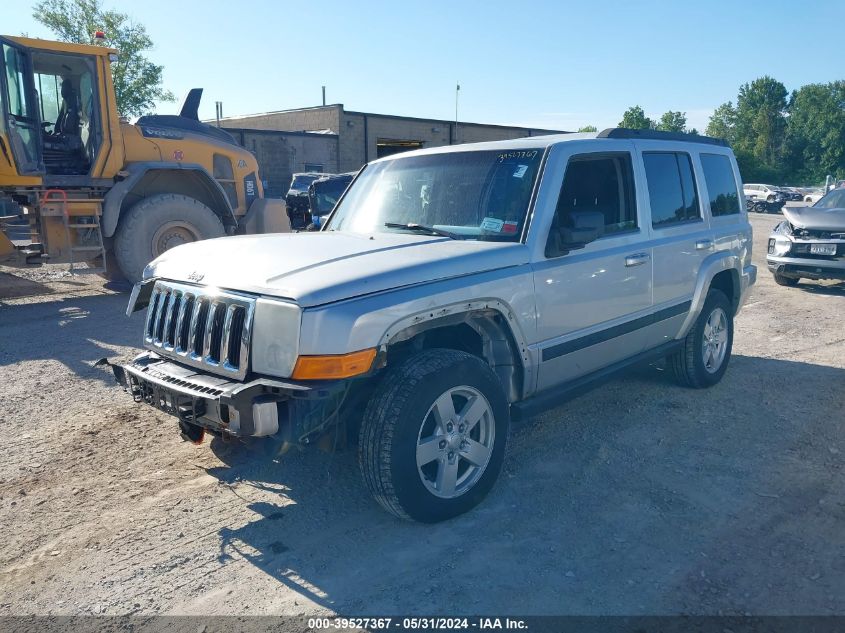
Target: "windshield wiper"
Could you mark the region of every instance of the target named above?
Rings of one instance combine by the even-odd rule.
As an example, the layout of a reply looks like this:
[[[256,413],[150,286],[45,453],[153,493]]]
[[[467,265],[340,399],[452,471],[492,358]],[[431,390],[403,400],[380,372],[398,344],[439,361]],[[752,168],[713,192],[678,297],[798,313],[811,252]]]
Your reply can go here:
[[[416,223],[398,223],[388,222],[383,225],[389,228],[405,229],[418,232],[424,232],[429,234],[436,235],[453,239],[460,239],[459,235],[433,227]]]

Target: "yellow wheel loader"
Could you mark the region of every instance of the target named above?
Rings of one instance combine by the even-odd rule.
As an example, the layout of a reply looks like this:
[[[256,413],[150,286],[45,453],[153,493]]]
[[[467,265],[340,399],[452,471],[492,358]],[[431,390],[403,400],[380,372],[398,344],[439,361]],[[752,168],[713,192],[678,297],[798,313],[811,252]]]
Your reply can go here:
[[[109,276],[121,275],[133,282],[140,278],[147,263],[169,248],[182,243],[230,234],[282,232],[291,230],[283,201],[264,197],[256,159],[223,130],[198,121],[201,89],[190,90],[179,115],[145,115],[132,124],[118,116],[110,66],[118,52],[109,48],[2,35],[0,63],[0,261],[12,266],[43,262],[68,263],[73,272],[93,271]]]

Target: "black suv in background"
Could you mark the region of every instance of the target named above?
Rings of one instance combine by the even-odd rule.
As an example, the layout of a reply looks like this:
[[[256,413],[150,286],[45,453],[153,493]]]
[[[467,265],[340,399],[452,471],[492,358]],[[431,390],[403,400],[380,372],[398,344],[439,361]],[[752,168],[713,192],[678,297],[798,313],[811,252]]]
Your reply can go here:
[[[292,230],[301,229],[309,224],[309,217],[308,219],[309,208],[308,189],[313,181],[332,174],[313,172],[293,174],[290,186],[285,198],[287,210]]]
[[[330,213],[355,176],[355,172],[327,176],[313,181],[308,189],[309,208],[311,223],[309,229],[317,230],[322,226]]]

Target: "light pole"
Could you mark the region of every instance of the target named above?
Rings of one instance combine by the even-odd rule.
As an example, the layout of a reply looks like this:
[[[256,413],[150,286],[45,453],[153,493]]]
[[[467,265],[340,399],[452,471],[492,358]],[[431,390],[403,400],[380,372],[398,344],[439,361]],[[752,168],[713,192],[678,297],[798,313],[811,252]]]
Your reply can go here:
[[[457,143],[458,137],[458,102],[460,89],[460,85],[458,82],[456,86],[455,109],[455,140]]]

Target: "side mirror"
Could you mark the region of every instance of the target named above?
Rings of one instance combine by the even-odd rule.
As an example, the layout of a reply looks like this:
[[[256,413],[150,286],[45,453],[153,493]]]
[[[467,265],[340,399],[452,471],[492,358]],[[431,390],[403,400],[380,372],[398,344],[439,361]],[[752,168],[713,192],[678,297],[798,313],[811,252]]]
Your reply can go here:
[[[598,239],[604,234],[605,222],[605,218],[603,213],[596,211],[585,211],[583,212],[571,212],[569,215],[569,226],[561,227],[562,246],[567,249],[582,248],[587,244]]]

